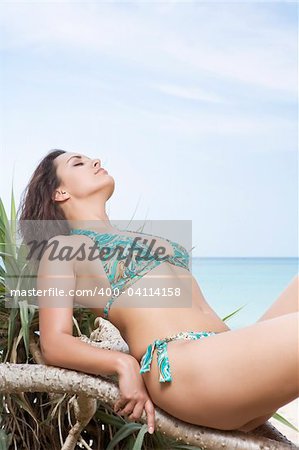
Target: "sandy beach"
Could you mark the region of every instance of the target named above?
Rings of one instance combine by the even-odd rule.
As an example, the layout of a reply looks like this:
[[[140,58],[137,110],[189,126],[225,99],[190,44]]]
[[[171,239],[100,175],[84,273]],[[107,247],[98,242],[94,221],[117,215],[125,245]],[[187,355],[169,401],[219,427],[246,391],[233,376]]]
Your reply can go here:
[[[280,408],[277,413],[282,415],[283,417],[289,421],[299,429],[299,399],[297,399]],[[268,421],[274,426],[283,434],[294,443],[299,446],[299,432],[298,432],[279,422],[277,419],[272,418]]]

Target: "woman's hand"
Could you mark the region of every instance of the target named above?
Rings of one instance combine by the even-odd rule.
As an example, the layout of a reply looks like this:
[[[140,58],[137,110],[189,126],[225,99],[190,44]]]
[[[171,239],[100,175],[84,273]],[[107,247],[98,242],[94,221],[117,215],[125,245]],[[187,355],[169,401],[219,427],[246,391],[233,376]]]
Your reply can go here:
[[[141,374],[140,373],[140,367],[137,360],[133,357],[124,359],[118,371],[118,381],[120,392],[120,398],[115,402],[114,409],[115,413],[128,416],[129,419],[133,420],[137,420],[141,417],[144,408],[147,415],[148,429],[151,434],[154,432],[155,420],[155,411],[154,406],[149,396]]]

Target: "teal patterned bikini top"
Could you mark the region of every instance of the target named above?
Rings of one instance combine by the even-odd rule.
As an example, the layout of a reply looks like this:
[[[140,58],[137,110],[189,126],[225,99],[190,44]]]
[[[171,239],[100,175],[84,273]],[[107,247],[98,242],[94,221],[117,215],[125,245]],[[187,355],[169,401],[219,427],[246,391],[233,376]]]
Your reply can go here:
[[[105,271],[111,286],[111,289],[113,294],[105,306],[104,311],[104,318],[108,319],[109,310],[112,304],[117,297],[151,270],[160,264],[166,261],[172,264],[186,269],[190,271],[189,266],[189,255],[186,249],[181,245],[165,238],[146,233],[138,232],[138,234],[148,237],[159,238],[163,239],[171,244],[173,251],[173,255],[163,255],[163,260],[151,253],[147,254],[147,258],[141,258],[137,260],[134,257],[126,259],[130,262],[124,265],[124,259],[119,258],[117,249],[122,248],[131,247],[136,235],[128,236],[115,233],[99,233],[94,231],[83,229],[71,229],[70,234],[85,235],[91,238],[96,244],[100,252],[103,247],[109,248],[109,257],[100,256]],[[134,243],[132,254],[134,256],[134,251],[142,255],[148,251],[148,244],[139,240]]]

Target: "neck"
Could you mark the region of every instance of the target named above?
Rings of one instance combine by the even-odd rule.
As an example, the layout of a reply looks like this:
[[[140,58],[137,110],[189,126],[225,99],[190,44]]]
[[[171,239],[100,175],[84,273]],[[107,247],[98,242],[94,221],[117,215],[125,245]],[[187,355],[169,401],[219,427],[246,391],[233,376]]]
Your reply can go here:
[[[84,205],[82,205],[82,202],[73,202],[72,205],[68,205],[68,211],[64,211],[71,229],[79,228],[99,232],[107,232],[115,230],[115,229],[111,223],[105,209],[105,202],[99,202],[98,200],[96,206],[92,200],[93,199],[84,199]]]
[[[69,225],[71,229],[81,229],[93,231],[101,233],[110,232],[114,232],[118,230],[113,226],[109,220],[107,221],[101,220],[97,219],[99,220],[86,220],[68,221]]]

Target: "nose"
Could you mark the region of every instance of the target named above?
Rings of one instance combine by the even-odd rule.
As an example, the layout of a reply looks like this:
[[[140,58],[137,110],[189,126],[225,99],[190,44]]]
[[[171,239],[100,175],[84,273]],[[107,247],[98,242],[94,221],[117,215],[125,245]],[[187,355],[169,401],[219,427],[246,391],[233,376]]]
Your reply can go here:
[[[93,165],[94,169],[98,164],[98,167],[101,167],[101,163],[100,159],[94,159],[93,161]]]

